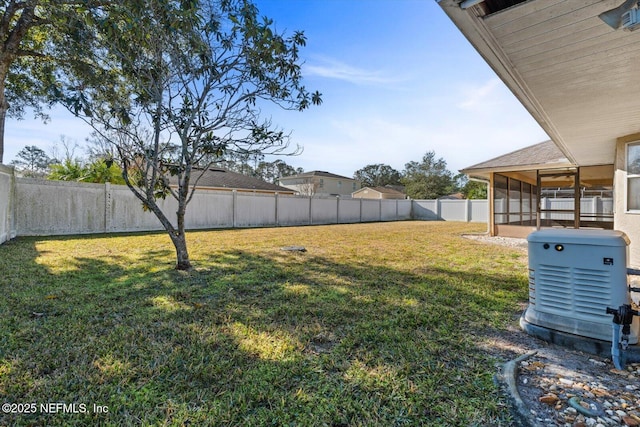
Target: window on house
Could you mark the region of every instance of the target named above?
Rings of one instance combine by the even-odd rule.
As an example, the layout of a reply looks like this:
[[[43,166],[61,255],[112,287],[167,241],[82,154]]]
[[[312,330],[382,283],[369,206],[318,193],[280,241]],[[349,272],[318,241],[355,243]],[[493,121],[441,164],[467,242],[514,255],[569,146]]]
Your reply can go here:
[[[508,217],[507,219],[508,209],[507,203],[508,197],[508,178],[504,176],[495,174],[494,179],[494,218],[495,224],[504,224],[508,223]]]
[[[627,145],[627,210],[632,211],[640,211],[640,143],[635,143]]]
[[[509,179],[509,192],[508,196],[509,200],[508,204],[509,208],[509,224],[514,224],[521,225],[522,203],[522,196],[521,181],[514,179]]]
[[[536,186],[519,180],[498,174],[494,174],[494,223],[499,224],[522,225],[535,225],[537,213],[536,214],[537,201],[536,196],[537,190]]]
[[[342,181],[338,181],[337,183],[337,187],[340,188],[342,187]]]
[[[324,180],[321,178],[319,182],[319,188],[324,188]]]

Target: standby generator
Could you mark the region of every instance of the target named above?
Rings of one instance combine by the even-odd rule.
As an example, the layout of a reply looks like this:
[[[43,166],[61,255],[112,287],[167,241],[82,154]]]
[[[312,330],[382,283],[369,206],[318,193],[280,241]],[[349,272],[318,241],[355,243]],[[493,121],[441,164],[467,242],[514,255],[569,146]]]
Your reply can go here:
[[[625,358],[631,361],[640,356],[639,338],[640,334],[640,319],[631,298],[631,289],[628,284],[627,271],[627,257],[628,237],[620,231],[588,229],[543,229],[531,233],[528,237],[529,269],[529,305],[521,319],[521,325],[528,333],[543,339],[598,354],[611,354],[615,357],[615,349],[622,348]],[[622,322],[628,323],[624,329]]]

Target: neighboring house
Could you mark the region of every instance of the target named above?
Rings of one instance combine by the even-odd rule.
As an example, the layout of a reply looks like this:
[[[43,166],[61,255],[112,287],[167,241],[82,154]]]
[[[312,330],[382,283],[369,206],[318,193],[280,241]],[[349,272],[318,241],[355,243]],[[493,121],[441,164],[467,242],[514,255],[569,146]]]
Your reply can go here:
[[[225,191],[234,191],[271,194],[286,194],[293,195],[295,192],[290,189],[266,182],[256,178],[219,168],[210,168],[204,172],[199,179],[201,170],[195,170],[192,172],[191,179],[192,184],[198,180],[196,185],[197,189]],[[175,186],[177,182],[175,177],[169,177],[170,185]]]
[[[352,193],[360,188],[360,183],[354,179],[334,174],[324,171],[313,171],[300,174],[279,178],[279,185],[290,189],[303,196],[330,196],[351,197]]]
[[[352,198],[377,199],[406,199],[406,194],[392,188],[386,187],[364,187],[352,193]]]
[[[606,12],[621,15],[625,10],[612,11],[615,6],[632,7],[634,2],[531,0],[439,0],[439,5],[547,133],[558,151],[545,160],[534,153],[510,153],[514,162],[497,159],[463,170],[470,175],[484,176],[490,183],[493,224],[491,230],[492,234],[512,233],[513,227],[541,227],[542,213],[539,203],[543,189],[558,184],[564,188],[574,188],[573,227],[585,227],[592,218],[585,218],[581,213],[581,190],[596,186],[603,189],[610,188],[613,199],[613,228],[625,232],[632,242],[629,247],[630,265],[635,268],[640,267],[640,124],[637,117],[640,107],[640,86],[637,81],[637,72],[640,68],[640,31],[626,31],[623,25],[606,23],[598,16]],[[550,145],[528,147],[546,152]]]

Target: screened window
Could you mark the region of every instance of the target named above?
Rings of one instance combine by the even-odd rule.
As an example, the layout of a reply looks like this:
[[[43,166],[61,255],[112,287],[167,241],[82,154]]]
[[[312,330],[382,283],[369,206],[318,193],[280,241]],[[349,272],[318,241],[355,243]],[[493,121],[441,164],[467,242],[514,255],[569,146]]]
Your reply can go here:
[[[640,211],[640,143],[635,143],[627,145],[627,210],[634,211]]]
[[[500,224],[523,225],[535,225],[536,219],[536,212],[537,202],[536,198],[537,186],[512,178],[495,173],[494,178],[494,224]]]
[[[504,176],[495,174],[494,179],[494,222],[497,224],[504,224],[508,222],[507,216],[508,212],[508,207],[507,203],[508,197],[508,178]]]
[[[521,220],[522,206],[521,207],[522,198],[521,181],[513,179],[509,179],[509,224],[520,224]]]

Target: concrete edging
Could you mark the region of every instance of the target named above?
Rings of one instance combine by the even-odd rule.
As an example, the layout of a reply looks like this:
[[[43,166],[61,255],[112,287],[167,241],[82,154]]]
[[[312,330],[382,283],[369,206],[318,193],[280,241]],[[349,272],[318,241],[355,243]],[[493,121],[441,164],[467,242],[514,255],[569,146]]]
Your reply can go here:
[[[521,362],[537,354],[537,351],[531,351],[508,362],[503,365],[501,371],[496,375],[496,379],[499,384],[504,387],[509,399],[514,417],[515,425],[519,427],[544,427],[533,418],[529,409],[522,400],[517,387],[518,365]]]

